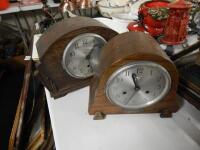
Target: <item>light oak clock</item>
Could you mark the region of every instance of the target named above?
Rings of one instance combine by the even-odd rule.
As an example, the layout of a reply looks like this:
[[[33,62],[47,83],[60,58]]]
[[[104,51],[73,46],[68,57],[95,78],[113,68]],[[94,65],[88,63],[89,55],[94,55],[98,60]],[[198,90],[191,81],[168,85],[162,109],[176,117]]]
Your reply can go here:
[[[116,32],[94,19],[89,18],[85,17],[76,17],[61,21],[55,24],[46,31],[41,37],[37,43],[37,48],[39,55],[39,59],[40,61],[37,65],[37,75],[42,82],[48,89],[53,97],[56,98],[60,97],[72,91],[83,87],[89,84],[91,78],[94,72],[93,67],[97,58],[93,58],[93,53],[99,53],[104,45],[112,38],[117,34]]]
[[[161,113],[161,117],[170,117],[172,113],[178,111],[178,103],[176,100],[176,93],[178,81],[178,73],[174,64],[162,50],[159,45],[151,36],[141,32],[130,32],[118,35],[108,42],[102,50],[99,61],[99,65],[96,69],[94,77],[91,83],[90,90],[89,114],[94,115],[96,119],[100,118],[107,114],[118,114],[141,113]]]

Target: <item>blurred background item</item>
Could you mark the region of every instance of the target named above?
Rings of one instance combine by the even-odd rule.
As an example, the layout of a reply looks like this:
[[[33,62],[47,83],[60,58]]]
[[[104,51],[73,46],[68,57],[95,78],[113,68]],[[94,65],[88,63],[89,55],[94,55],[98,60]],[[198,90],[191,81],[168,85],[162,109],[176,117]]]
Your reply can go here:
[[[0,10],[4,10],[8,8],[9,6],[9,0],[0,0]]]
[[[92,3],[92,1],[90,0],[63,0],[60,5],[59,8],[60,6],[61,14],[62,12],[64,19],[65,17],[69,18],[67,17],[83,16],[95,18],[93,17],[99,17],[99,11],[97,7],[96,8],[96,3]]]
[[[40,0],[23,0],[19,1],[24,5],[27,5],[39,3],[42,1]]]
[[[99,1],[97,5],[98,5],[98,8],[102,16],[106,17],[111,18],[111,14],[122,13],[129,13],[130,11],[132,1],[126,0],[103,0]]]
[[[187,34],[187,29],[189,21],[189,12],[192,6],[191,3],[187,2],[184,0],[178,0],[178,1],[170,3],[169,6],[169,16],[166,23],[164,31],[164,36],[161,40],[164,44],[173,45],[180,44],[184,42],[185,42]]]
[[[163,32],[164,27],[168,16],[168,7],[169,1],[166,1],[159,0],[155,1],[145,1],[144,3],[140,4],[138,14],[139,21],[137,25],[132,23],[128,25],[128,29],[131,31],[138,31],[139,28],[140,32],[142,30],[146,31],[152,35],[153,37],[157,37],[161,35]],[[133,11],[133,8],[132,9]],[[131,26],[132,25],[134,26]],[[143,28],[145,29],[142,29]]]
[[[92,7],[92,5],[91,0],[80,0],[79,5],[80,8],[83,9]]]

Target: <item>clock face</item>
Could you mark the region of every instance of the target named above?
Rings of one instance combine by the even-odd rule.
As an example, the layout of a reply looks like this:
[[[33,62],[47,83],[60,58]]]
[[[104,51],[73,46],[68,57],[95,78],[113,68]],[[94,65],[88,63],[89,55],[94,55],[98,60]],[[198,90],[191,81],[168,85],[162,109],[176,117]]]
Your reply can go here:
[[[91,62],[92,53],[98,51],[100,51],[105,44],[106,44],[106,40],[102,37],[99,35],[92,33],[86,33],[78,36],[71,40],[65,49],[63,54],[62,65],[64,70],[71,76],[75,78],[87,78],[93,75],[94,73]]]
[[[111,75],[106,84],[106,90],[105,90],[107,98],[113,103],[125,109],[139,109],[147,107],[161,100],[168,93],[170,88],[171,88],[171,79],[169,74],[165,68],[158,64],[152,62],[146,61],[137,61],[123,66]]]

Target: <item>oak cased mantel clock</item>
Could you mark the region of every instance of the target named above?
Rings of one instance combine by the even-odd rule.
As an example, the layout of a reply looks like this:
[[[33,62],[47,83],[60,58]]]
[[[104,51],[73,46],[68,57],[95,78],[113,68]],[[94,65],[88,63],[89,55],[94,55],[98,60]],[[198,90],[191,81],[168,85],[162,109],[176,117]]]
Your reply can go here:
[[[176,112],[178,109],[178,103],[176,100],[176,95],[178,80],[178,73],[174,64],[162,50],[159,45],[151,36],[141,32],[128,32],[116,36],[107,43],[102,50],[99,60],[99,65],[96,69],[95,74],[91,83],[90,88],[89,115],[95,115],[97,120],[99,116],[101,117],[107,114],[118,114],[141,113],[161,113],[161,117],[171,117],[172,112]]]
[[[39,56],[40,61],[37,65],[37,75],[42,82],[48,89],[53,97],[56,98],[63,96],[69,92],[83,87],[90,84],[89,83],[94,72],[92,67],[94,66],[97,58],[93,58],[93,53],[100,53],[102,48],[110,39],[114,37],[117,33],[103,24],[96,20],[91,18],[83,17],[76,17],[72,18],[66,19],[55,24],[51,27],[44,33],[36,44]]]

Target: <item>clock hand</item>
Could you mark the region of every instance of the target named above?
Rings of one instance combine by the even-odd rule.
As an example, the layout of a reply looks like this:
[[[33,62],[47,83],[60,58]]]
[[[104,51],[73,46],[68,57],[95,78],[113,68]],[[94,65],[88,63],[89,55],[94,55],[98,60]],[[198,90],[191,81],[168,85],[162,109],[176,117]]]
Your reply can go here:
[[[91,56],[92,53],[98,48],[99,44],[95,44],[97,45],[94,45],[92,50],[87,54],[89,55],[86,55],[85,59],[88,60],[90,60]]]
[[[125,101],[124,100],[124,105],[126,105],[130,102],[132,98],[136,93],[136,92],[137,91],[133,92],[129,98]]]
[[[98,59],[100,54],[100,50],[102,46],[99,44],[94,44],[96,45],[92,45],[94,46],[92,47],[90,52],[85,56],[85,60],[88,61],[89,65],[86,66],[89,67],[92,69],[92,72],[96,69],[99,64],[99,59]]]
[[[134,89],[135,90],[131,95],[129,98],[130,99],[128,99],[123,103],[126,105],[130,102],[132,98],[137,92],[138,90],[139,92],[140,88],[137,82],[137,77],[135,73],[133,73],[132,76],[133,81],[135,86]]]
[[[91,55],[90,57],[92,51],[90,51],[88,55],[86,55],[85,59],[88,60],[90,60]]]
[[[133,73],[132,76],[133,81],[135,86],[134,90],[135,88],[135,92],[136,91],[140,90],[140,88],[137,82],[137,77],[135,73]]]

